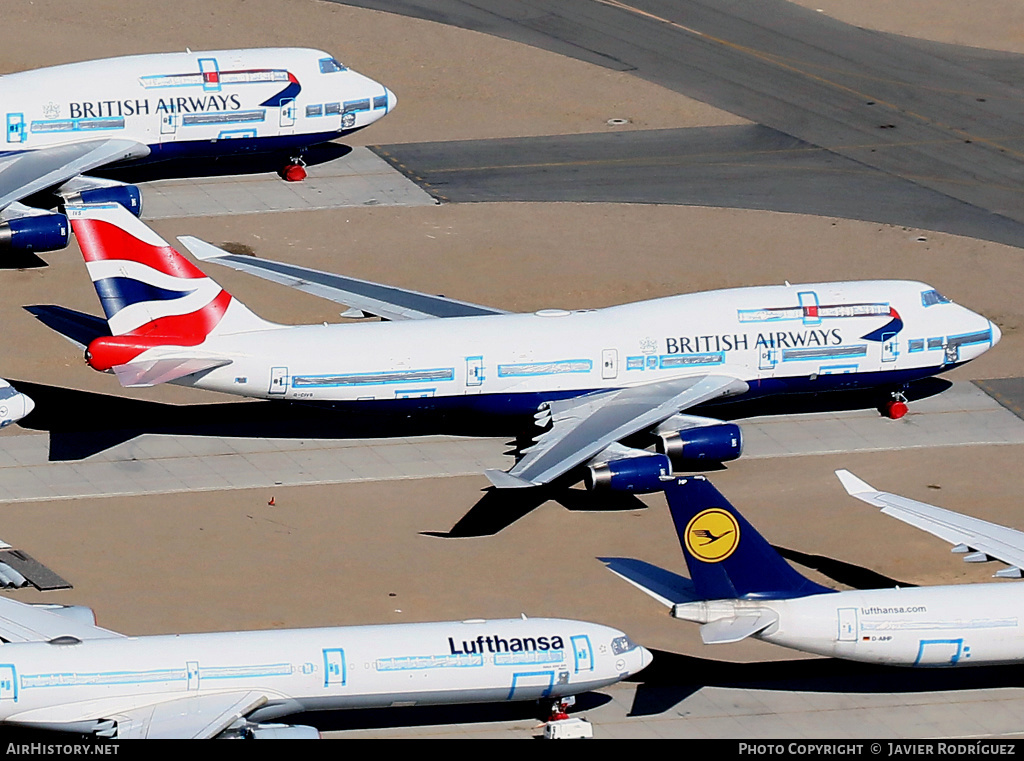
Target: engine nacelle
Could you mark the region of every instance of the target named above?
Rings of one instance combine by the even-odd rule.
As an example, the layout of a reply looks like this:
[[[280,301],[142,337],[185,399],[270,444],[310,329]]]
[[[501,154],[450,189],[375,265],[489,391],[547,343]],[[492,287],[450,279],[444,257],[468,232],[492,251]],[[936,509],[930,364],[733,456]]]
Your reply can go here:
[[[589,466],[585,474],[585,484],[588,490],[602,489],[638,493],[647,493],[659,491],[664,488],[664,480],[671,477],[672,467],[668,457],[663,454],[651,454],[643,456],[619,459]]]
[[[243,732],[243,736],[247,739],[294,739],[298,740],[321,739],[319,731],[314,727],[303,725],[271,724],[258,724],[247,727]]]
[[[60,250],[67,247],[69,240],[69,225],[67,217],[62,214],[54,213],[13,218],[0,224],[0,252],[43,252]]]
[[[114,185],[109,187],[101,187],[83,190],[63,195],[65,202],[70,203],[94,204],[113,203],[118,203],[137,217],[141,216],[142,208],[142,197],[140,189],[133,185]]]
[[[677,431],[659,432],[656,447],[658,452],[668,456],[675,468],[683,470],[695,465],[702,466],[708,463],[720,463],[736,459],[742,455],[742,433],[740,427],[731,423],[718,423],[713,425],[693,427]]]

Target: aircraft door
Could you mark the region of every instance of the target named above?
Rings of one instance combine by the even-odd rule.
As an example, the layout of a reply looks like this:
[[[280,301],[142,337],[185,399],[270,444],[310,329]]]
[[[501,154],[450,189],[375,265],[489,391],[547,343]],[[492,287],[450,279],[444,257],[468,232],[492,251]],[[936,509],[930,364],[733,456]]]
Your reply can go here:
[[[466,357],[466,376],[465,385],[468,387],[477,387],[481,386],[484,380],[484,365],[482,356]]]
[[[594,657],[592,647],[589,638],[585,635],[576,635],[571,637],[571,642],[574,650],[575,672],[579,673],[582,671],[592,671],[594,667]]]
[[[268,393],[271,395],[277,395],[282,396],[286,394],[288,389],[290,379],[288,373],[288,367],[275,367],[271,369],[270,385]]]
[[[0,665],[0,701],[5,700],[12,700],[17,701],[17,683],[14,665]]]
[[[164,110],[160,114],[160,123],[161,141],[173,140],[176,134],[178,119],[178,115],[172,112]]]
[[[856,642],[858,634],[857,608],[842,608],[838,610],[838,632],[837,639],[841,642]]]
[[[607,380],[617,378],[618,372],[618,356],[617,349],[605,349],[602,353],[602,378]]]
[[[186,662],[187,676],[187,691],[197,691],[199,688],[200,679],[199,666],[198,662],[192,661]]]
[[[292,133],[296,120],[296,105],[294,99],[286,99],[281,102],[280,108],[279,125],[282,129],[282,133]]]
[[[25,122],[23,113],[8,113],[6,118],[7,128],[7,136],[6,141],[9,143],[22,143],[26,141]]]
[[[323,649],[324,667],[325,676],[324,679],[324,687],[332,686],[344,686],[346,682],[346,676],[344,650],[339,648]]]
[[[881,358],[883,363],[889,362],[893,362],[897,359],[898,353],[898,340],[896,332],[890,332],[882,334],[882,349]]]

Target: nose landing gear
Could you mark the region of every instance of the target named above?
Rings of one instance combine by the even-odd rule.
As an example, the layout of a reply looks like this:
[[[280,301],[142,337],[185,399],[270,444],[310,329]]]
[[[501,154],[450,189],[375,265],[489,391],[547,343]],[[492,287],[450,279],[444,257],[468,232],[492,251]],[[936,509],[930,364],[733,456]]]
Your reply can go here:
[[[883,404],[879,410],[882,415],[890,419],[895,420],[901,419],[907,414],[908,410],[907,400],[905,396],[902,392],[893,392],[892,398]]]
[[[295,156],[281,169],[280,175],[286,182],[299,182],[303,180],[307,177],[306,165],[301,156]]]

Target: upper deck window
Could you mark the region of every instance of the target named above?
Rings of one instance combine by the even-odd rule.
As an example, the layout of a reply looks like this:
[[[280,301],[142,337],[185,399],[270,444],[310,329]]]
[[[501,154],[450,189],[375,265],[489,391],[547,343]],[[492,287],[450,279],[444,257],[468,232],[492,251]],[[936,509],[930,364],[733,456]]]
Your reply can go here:
[[[923,307],[927,307],[944,303],[951,303],[951,300],[945,297],[936,290],[923,291],[921,295]]]
[[[334,58],[326,58],[320,59],[319,64],[321,73],[330,73],[346,71],[346,67]]]

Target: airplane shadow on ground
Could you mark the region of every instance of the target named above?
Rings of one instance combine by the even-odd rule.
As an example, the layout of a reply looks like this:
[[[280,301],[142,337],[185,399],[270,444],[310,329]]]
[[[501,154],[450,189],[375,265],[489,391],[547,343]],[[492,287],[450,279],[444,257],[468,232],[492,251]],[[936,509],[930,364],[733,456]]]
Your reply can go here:
[[[1024,665],[987,666],[951,669],[924,669],[868,664],[831,658],[818,658],[748,663],[726,662],[655,650],[652,665],[629,680],[639,683],[630,716],[650,716],[664,713],[704,687],[713,687],[788,692],[808,692],[842,694],[860,694],[919,693],[1019,687],[1024,679]]]

